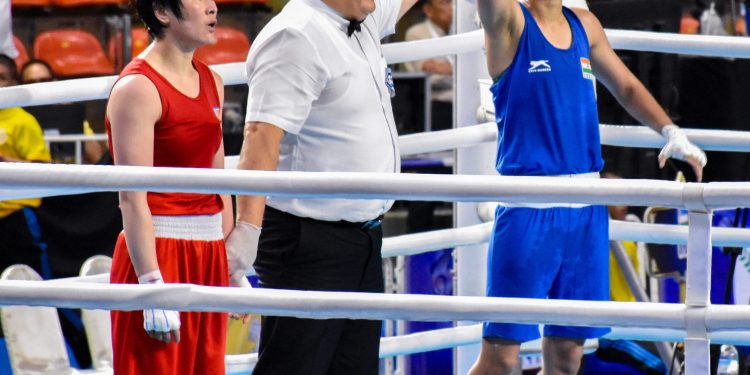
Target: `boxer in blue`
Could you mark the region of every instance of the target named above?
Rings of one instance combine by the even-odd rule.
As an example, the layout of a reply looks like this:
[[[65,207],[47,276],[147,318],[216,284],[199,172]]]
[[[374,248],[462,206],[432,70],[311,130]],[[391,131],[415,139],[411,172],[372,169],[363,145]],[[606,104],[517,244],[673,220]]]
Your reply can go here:
[[[667,141],[658,158],[662,167],[669,156],[684,160],[692,165],[699,180],[706,161],[705,154],[674,124],[656,101],[614,53],[597,18],[587,10],[564,8],[561,0],[477,0],[480,18],[484,27],[488,69],[495,82],[492,87],[498,130],[497,170],[502,175],[525,176],[557,176],[565,178],[598,178],[602,165],[595,87],[595,78],[603,83],[633,117],[664,135]],[[608,214],[605,206],[565,205],[515,205],[498,206],[489,252],[487,292],[488,296],[588,300],[608,300]],[[480,356],[469,374],[510,374],[517,362],[521,343],[538,338],[540,334],[537,325],[485,323]],[[580,365],[584,339],[603,336],[607,328],[545,326],[543,345],[543,370],[545,374],[576,374]]]

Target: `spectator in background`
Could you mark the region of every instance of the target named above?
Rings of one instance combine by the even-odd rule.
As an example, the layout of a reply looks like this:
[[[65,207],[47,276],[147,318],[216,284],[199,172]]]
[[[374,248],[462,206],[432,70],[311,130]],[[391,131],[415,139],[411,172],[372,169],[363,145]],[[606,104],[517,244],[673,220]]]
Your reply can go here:
[[[708,8],[703,11],[700,18],[700,33],[704,35],[717,35],[724,36],[729,35],[725,27],[724,22],[720,14],[723,13],[723,4],[712,1],[709,5]]]
[[[42,239],[35,209],[41,205],[41,198],[0,201],[0,272],[12,264],[26,264],[32,267],[46,279],[50,278],[51,270],[47,260],[46,245]],[[50,156],[40,126],[34,117],[20,107],[0,109],[0,161],[15,162],[50,162]],[[6,55],[0,55],[0,87],[16,86],[19,82],[17,67],[13,59]]]
[[[441,130],[452,128],[453,78],[453,56],[446,56],[406,63],[406,69],[411,72],[420,71],[431,74],[432,114],[432,130]],[[410,41],[442,37],[449,34],[453,17],[452,0],[422,0],[422,9],[426,17],[424,21],[411,26],[406,33],[405,41]]]
[[[21,81],[24,84],[47,82],[53,81],[55,78],[49,64],[42,60],[33,59],[24,64],[20,71]]]
[[[700,30],[700,22],[694,14],[698,12],[698,11],[694,5],[689,6],[687,5],[683,5],[683,10],[680,22],[680,33],[685,34],[698,34]]]
[[[42,60],[34,59],[24,64],[20,71],[21,83],[26,84],[48,82],[57,80],[49,64]],[[105,146],[103,142],[95,141],[86,141],[83,146],[83,162],[87,164],[94,164],[100,161],[105,152]],[[95,134],[88,121],[84,120],[82,127],[82,133],[85,135],[91,135]]]

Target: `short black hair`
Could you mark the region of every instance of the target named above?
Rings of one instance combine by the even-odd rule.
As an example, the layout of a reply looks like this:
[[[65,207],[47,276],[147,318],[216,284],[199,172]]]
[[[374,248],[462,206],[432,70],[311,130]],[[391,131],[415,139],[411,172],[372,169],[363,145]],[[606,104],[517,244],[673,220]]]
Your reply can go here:
[[[161,23],[157,18],[155,14],[156,9],[165,9],[169,10],[179,19],[183,19],[182,12],[181,13],[182,5],[181,0],[134,0],[137,13],[147,28],[152,38],[157,39],[161,38],[164,34],[164,30],[167,26]]]
[[[4,65],[5,66],[9,69],[11,73],[11,78],[16,82],[14,83],[19,83],[20,81],[17,66],[14,59],[4,54],[0,54],[0,65]]]

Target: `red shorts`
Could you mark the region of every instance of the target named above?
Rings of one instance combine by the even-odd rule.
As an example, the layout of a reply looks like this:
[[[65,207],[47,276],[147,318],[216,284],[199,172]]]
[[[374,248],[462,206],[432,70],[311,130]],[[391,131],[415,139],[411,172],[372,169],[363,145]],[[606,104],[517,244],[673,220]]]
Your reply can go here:
[[[149,337],[143,327],[143,311],[112,311],[113,366],[115,375],[167,374],[182,375],[225,375],[225,349],[227,314],[212,312],[180,312],[181,327],[180,332],[180,342],[168,344]],[[221,230],[221,214],[210,216],[153,216],[156,238],[156,252],[161,273],[166,283],[188,283],[212,286],[228,286],[228,269],[224,242]],[[138,280],[132,265],[123,233],[121,233],[116,244],[110,278],[111,283],[137,284]]]

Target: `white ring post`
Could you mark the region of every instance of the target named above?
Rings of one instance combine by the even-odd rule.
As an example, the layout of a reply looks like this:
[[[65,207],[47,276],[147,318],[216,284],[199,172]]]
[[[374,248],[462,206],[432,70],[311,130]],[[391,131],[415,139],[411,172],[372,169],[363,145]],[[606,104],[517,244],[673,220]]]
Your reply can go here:
[[[80,141],[76,141],[75,144],[75,164],[82,164],[82,159],[83,161],[82,154],[82,142]]]
[[[487,78],[488,74],[483,52],[480,50],[457,55],[454,70],[454,128],[467,127],[477,123],[476,115],[480,102],[478,78]],[[457,248],[454,257],[454,269],[457,275],[456,294],[463,296],[484,296],[486,281],[486,244],[464,246]],[[456,166],[454,173],[462,175],[496,174],[494,166],[495,145],[490,143],[483,144],[468,148],[460,148],[456,150]],[[454,23],[459,34],[477,30],[479,26],[475,24],[476,13],[476,3],[472,0],[455,0]],[[466,374],[478,357],[480,346],[474,345],[458,347],[454,353],[454,374]],[[481,224],[482,222],[477,212],[477,203],[454,203],[454,223],[458,227]],[[457,322],[459,326],[471,325],[477,322]]]
[[[707,308],[710,304],[710,288],[712,255],[711,238],[712,212],[706,206],[703,200],[703,187],[698,184],[688,184],[684,191],[684,200],[689,212],[689,231],[687,265],[686,277],[685,322],[687,336],[685,340],[685,361],[686,375],[710,375],[710,340],[708,336],[706,322],[706,314]]]

